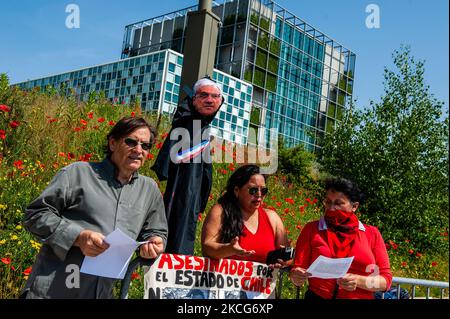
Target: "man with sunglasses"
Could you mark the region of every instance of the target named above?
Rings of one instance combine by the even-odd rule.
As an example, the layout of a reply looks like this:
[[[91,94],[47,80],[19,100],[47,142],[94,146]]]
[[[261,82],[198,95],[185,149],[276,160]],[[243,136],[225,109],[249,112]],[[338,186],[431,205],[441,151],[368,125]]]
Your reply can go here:
[[[212,166],[210,156],[210,138],[207,130],[224,101],[220,85],[208,78],[203,78],[194,85],[192,95],[187,97],[177,108],[172,124],[172,128],[159,154],[153,167],[160,181],[168,180],[164,196],[164,200],[169,228],[169,234],[166,252],[176,254],[193,255],[198,216],[206,207],[212,184]],[[189,140],[184,140],[180,133],[188,132]]]
[[[167,224],[162,196],[155,182],[148,177],[140,175],[138,171],[144,164],[155,137],[155,130],[142,118],[126,117],[118,122],[107,137],[107,144],[105,148],[106,157],[102,162],[96,163],[79,162],[62,168],[41,195],[25,209],[25,228],[42,241],[43,245],[32,268],[32,272],[26,285],[22,297],[31,298],[81,299],[111,298],[114,279],[99,277],[78,272],[85,256],[95,257],[106,251],[109,246],[104,237],[118,228],[134,240],[149,241],[139,247],[141,258],[155,258],[163,252],[167,236]]]

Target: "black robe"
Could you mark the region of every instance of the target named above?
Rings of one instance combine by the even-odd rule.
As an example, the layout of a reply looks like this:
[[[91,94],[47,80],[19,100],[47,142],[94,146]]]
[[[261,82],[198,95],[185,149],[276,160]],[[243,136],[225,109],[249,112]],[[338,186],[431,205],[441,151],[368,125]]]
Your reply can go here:
[[[206,208],[212,185],[212,166],[210,158],[210,148],[208,143],[201,137],[217,113],[210,117],[204,117],[195,110],[191,98],[187,97],[177,109],[172,122],[172,128],[159,153],[155,163],[152,168],[156,173],[160,181],[168,180],[164,196],[164,201],[168,226],[168,238],[165,252],[174,254],[193,255],[198,215]],[[182,139],[172,141],[170,137],[173,130],[178,128],[186,128],[190,135],[190,148],[197,146],[200,141],[207,145],[198,156],[188,162],[174,163],[170,157],[170,149]],[[197,128],[194,124],[194,120],[198,120],[197,124]],[[209,141],[209,134],[206,139]]]

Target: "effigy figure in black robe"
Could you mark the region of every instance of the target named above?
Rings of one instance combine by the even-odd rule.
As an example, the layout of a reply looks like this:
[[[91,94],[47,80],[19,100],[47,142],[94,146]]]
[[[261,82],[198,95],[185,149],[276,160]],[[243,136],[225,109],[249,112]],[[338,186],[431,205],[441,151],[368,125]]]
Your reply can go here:
[[[212,185],[212,165],[211,161],[209,127],[224,101],[221,88],[218,84],[207,78],[199,80],[195,85],[192,98],[188,96],[178,107],[173,118],[171,130],[158,155],[155,164],[152,168],[156,173],[160,181],[168,180],[164,196],[164,201],[169,230],[167,244],[165,252],[174,254],[193,255],[198,215],[205,210]]]

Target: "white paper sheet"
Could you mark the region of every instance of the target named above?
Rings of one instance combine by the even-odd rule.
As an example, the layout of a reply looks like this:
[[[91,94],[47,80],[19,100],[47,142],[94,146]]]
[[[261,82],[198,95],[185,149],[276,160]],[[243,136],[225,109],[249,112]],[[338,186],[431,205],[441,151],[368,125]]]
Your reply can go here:
[[[342,278],[348,271],[353,261],[354,257],[342,258],[330,258],[323,256],[319,256],[311,265],[306,271],[312,275],[311,277],[319,278],[324,279],[335,279]]]
[[[103,277],[119,279],[123,279],[134,251],[142,244],[147,242],[137,242],[125,234],[119,229],[117,229],[113,232],[105,237],[105,241],[111,246],[106,251],[96,257],[91,257],[85,256],[80,272]]]

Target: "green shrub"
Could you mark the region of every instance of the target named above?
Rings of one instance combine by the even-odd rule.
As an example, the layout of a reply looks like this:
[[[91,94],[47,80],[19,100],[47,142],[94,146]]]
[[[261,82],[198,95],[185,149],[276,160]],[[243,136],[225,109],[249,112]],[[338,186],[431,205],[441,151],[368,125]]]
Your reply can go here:
[[[256,58],[256,65],[264,69],[266,68],[267,60],[267,53],[263,52],[258,50]]]
[[[443,115],[443,103],[436,100],[424,83],[424,62],[416,62],[407,48],[394,54],[395,71],[385,69],[385,93],[380,103],[372,103],[369,109],[351,110],[344,113],[344,119],[331,134],[326,136],[320,159],[322,164],[331,174],[343,176],[354,180],[366,194],[367,200],[361,211],[364,217],[371,223],[380,227],[385,239],[395,240],[410,239],[419,250],[448,255],[448,242],[442,240],[442,233],[446,231],[449,219],[448,174],[448,115]]]

